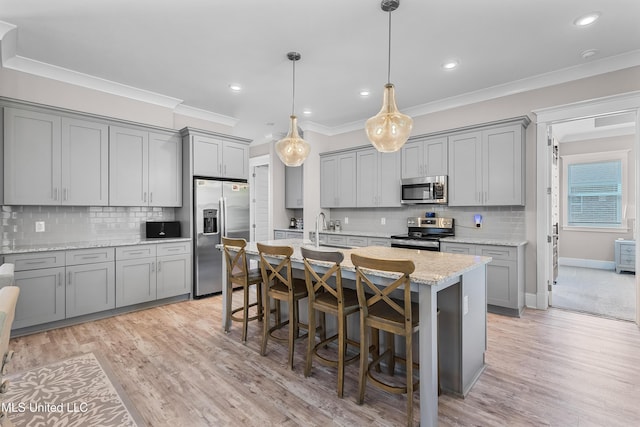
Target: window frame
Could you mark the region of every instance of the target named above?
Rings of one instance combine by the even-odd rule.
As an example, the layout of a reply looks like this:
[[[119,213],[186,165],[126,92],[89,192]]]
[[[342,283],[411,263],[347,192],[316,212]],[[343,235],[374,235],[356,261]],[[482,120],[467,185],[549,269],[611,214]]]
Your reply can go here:
[[[562,163],[562,226],[563,230],[578,231],[612,232],[629,231],[628,223],[630,210],[628,203],[628,189],[629,185],[628,176],[628,159],[630,150],[618,150],[614,151],[564,155],[560,156]],[[569,202],[568,181],[569,177],[568,170],[570,165],[588,163],[602,163],[612,161],[621,161],[621,226],[591,226],[581,225],[579,226],[569,225],[568,220],[568,210]]]

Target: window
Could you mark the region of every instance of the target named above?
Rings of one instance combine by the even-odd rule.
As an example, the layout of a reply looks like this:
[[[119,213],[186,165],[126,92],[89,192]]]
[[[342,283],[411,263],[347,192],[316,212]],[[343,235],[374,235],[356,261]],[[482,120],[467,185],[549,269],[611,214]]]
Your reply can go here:
[[[626,188],[627,181],[626,174],[628,151],[612,151],[612,152],[581,154],[562,156],[564,177],[563,184],[566,203],[564,211],[564,225],[568,227],[583,228],[626,228],[625,212],[626,208]]]
[[[568,214],[567,223],[571,226],[622,227],[622,163],[619,159],[615,161],[588,163],[577,163],[568,165]]]

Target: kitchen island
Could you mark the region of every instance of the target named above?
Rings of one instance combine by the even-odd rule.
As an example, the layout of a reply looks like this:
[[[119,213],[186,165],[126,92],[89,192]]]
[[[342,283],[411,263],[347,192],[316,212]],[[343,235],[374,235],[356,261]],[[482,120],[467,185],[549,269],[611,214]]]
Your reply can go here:
[[[415,271],[411,275],[411,287],[420,306],[420,321],[419,338],[417,342],[420,366],[420,418],[422,426],[436,426],[438,422],[438,353],[440,357],[440,381],[443,390],[460,396],[466,395],[485,368],[484,355],[486,348],[486,265],[491,261],[490,257],[464,255],[376,246],[348,249],[322,248],[328,250],[338,250],[344,254],[342,273],[345,280],[355,280],[355,269],[350,258],[352,253],[378,258],[391,259],[411,259],[415,265]],[[314,246],[309,240],[291,239],[261,242],[270,245],[286,245],[295,248],[291,257],[293,269],[304,270],[300,246]],[[248,242],[246,252],[249,259],[255,259],[259,257],[256,242]],[[391,277],[380,271],[377,277],[382,284]],[[227,321],[226,304],[223,304],[223,323]],[[223,301],[227,300],[227,286],[223,286]],[[223,283],[226,283],[226,271],[223,270]],[[225,329],[231,325],[222,324]]]

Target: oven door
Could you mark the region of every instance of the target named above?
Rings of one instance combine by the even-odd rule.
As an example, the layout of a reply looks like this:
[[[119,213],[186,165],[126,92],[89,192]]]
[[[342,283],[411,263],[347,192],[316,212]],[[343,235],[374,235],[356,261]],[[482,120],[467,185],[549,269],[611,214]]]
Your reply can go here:
[[[418,250],[433,251],[440,251],[440,245],[438,240],[429,240],[407,239],[391,239],[391,247],[398,248],[414,249]]]

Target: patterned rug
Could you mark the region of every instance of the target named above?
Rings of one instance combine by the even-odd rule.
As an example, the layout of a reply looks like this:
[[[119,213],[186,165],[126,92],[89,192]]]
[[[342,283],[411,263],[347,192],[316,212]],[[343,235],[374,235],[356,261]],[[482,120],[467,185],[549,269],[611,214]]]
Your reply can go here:
[[[15,426],[63,426],[67,427],[104,426],[144,426],[141,418],[119,385],[111,381],[109,370],[105,362],[101,362],[94,353],[86,354],[20,373],[4,376],[10,381],[7,392],[2,397],[3,408]]]

